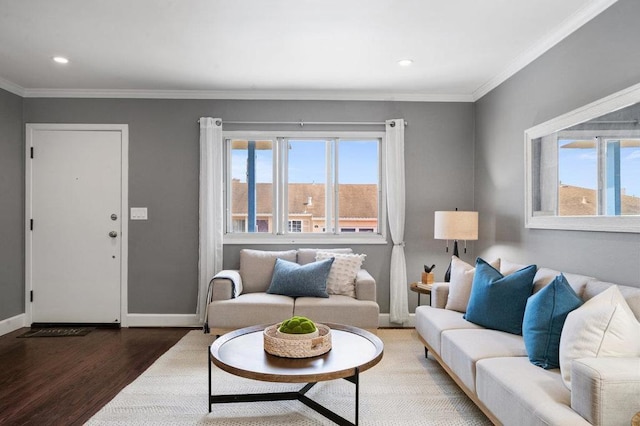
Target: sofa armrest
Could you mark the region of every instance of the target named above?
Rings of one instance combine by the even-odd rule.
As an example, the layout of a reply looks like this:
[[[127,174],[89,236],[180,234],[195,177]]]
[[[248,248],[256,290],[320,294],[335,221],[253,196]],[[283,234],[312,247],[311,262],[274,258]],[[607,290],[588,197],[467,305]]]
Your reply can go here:
[[[359,300],[367,300],[377,302],[376,285],[375,279],[364,269],[360,269],[360,270],[357,274],[355,281],[356,293],[356,298]]]
[[[242,291],[242,280],[238,270],[224,270],[221,271],[213,277],[210,283],[210,297],[208,298],[208,302],[219,300],[227,300],[238,296]]]
[[[640,357],[634,358],[618,358],[585,358],[572,361],[571,380],[571,408],[593,425],[614,425],[621,424],[629,425],[634,415],[640,411]]]
[[[449,282],[437,282],[432,285],[431,296],[431,306],[435,308],[445,308],[447,302],[449,291]]]

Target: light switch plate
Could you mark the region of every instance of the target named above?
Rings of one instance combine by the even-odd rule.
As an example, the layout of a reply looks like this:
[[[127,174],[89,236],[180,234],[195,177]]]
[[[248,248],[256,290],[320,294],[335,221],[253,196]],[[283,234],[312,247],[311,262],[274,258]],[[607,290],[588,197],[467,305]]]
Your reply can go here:
[[[147,208],[145,207],[132,207],[130,212],[130,216],[131,220],[146,220],[148,219],[147,212]]]

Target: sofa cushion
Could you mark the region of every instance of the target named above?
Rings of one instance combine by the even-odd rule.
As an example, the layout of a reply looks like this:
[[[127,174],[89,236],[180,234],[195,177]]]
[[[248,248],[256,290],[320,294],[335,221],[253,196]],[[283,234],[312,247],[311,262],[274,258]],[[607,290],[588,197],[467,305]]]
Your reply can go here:
[[[640,320],[640,288],[627,286],[617,286],[629,307],[636,317],[636,318]],[[612,283],[599,281],[594,279],[588,282],[582,295],[582,299],[586,301],[594,297],[598,294],[606,290],[614,284]]]
[[[475,272],[475,267],[461,260],[456,256],[452,256],[451,265],[451,270],[449,286],[449,292],[445,308],[464,313],[466,311],[470,296],[473,279]],[[489,264],[497,269],[500,267],[500,259],[497,259]]]
[[[561,333],[567,314],[582,305],[582,301],[568,283],[564,276],[560,274],[554,280],[528,299],[525,310],[522,333],[529,358],[533,364],[546,369],[559,368],[559,347]]]
[[[424,305],[416,307],[415,314],[415,324],[416,330],[424,341],[429,345],[431,349],[439,355],[441,354],[441,336],[444,331],[456,329],[481,329],[483,328],[464,319],[462,313],[456,311],[436,308]]]
[[[590,425],[581,416],[571,409],[571,394],[563,384],[559,369],[545,370],[531,364],[527,357],[510,357],[508,358],[488,358],[478,361],[476,365],[476,387],[478,399],[497,417],[502,424],[524,426],[555,425],[571,426]]]
[[[501,274],[506,275],[504,276],[509,275],[528,266],[528,265],[512,262],[510,260],[501,258],[500,267],[498,268]]]
[[[358,272],[366,256],[365,254],[347,254],[319,251],[316,256],[317,261],[332,258],[334,259],[327,281],[327,290],[328,294],[343,295],[356,298],[355,280]]]
[[[533,279],[537,269],[535,265],[531,265],[505,276],[481,258],[476,260],[476,269],[465,319],[488,328],[504,331],[515,334],[522,334],[522,322],[527,299],[531,295],[533,286]]]
[[[293,297],[320,297],[327,298],[327,281],[334,259],[330,258],[328,259],[304,265],[300,265],[296,263],[281,259],[276,259],[274,270],[270,286],[266,292],[270,294],[278,294]]]
[[[347,254],[353,252],[351,248],[331,248],[327,249],[313,248],[299,248],[297,254],[297,264],[303,265],[317,261],[316,259],[317,252],[322,251],[334,253],[338,253]]]
[[[456,330],[447,330],[442,333],[442,341],[441,358],[466,386],[472,392],[476,393],[476,363],[481,359],[497,357],[526,357],[527,353],[521,336],[496,330],[480,329],[460,329]]]
[[[333,323],[346,324],[367,329],[374,329],[378,328],[379,307],[377,303],[372,301],[357,300],[348,296],[340,295],[331,295],[327,298],[320,298],[300,297],[295,300],[295,304],[294,311],[295,315],[304,316],[311,319],[316,322],[325,323]]]
[[[533,292],[534,294],[553,281],[562,272],[552,269],[542,267],[538,269],[534,278],[534,285]],[[586,283],[594,279],[593,277],[569,273],[562,273],[568,283],[579,297],[582,297]]]
[[[297,250],[281,251],[267,251],[247,249],[240,250],[240,274],[242,278],[243,289],[243,293],[265,292],[270,285],[276,260],[278,258],[290,261],[295,263],[297,256]]]
[[[563,380],[566,386],[571,390],[571,364],[574,359],[596,357],[611,357],[640,356],[640,324],[633,314],[616,285],[614,285],[586,302],[567,316],[560,340],[560,366]]]
[[[235,329],[260,324],[275,324],[293,316],[294,306],[294,299],[286,296],[263,293],[252,293],[242,294],[236,298],[210,302],[208,309],[208,319],[210,327],[224,329]],[[259,312],[258,317],[255,312]]]

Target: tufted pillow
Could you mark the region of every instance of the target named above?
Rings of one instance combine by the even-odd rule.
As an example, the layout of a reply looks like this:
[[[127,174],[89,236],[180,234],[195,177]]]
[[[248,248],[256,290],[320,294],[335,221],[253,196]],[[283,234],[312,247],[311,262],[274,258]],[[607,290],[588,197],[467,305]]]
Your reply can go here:
[[[269,286],[272,278],[275,263],[277,258],[285,259],[292,262],[296,262],[297,254],[297,250],[281,251],[267,251],[247,249],[240,250],[240,274],[242,279],[243,293],[265,292]]]
[[[636,318],[616,285],[612,286],[585,302],[581,307],[571,312],[566,319],[560,340],[560,368],[564,384],[571,390],[571,364],[574,359],[598,357],[633,357],[640,356],[640,324]]]
[[[452,256],[450,280],[449,285],[449,292],[445,309],[453,310],[464,313],[466,312],[470,296],[473,279],[475,271],[475,267],[461,260],[456,256]],[[489,264],[497,270],[500,266],[500,259],[497,259]]]
[[[522,333],[529,360],[534,364],[545,369],[559,368],[559,348],[562,329],[568,314],[575,309],[582,305],[582,301],[569,284],[564,275],[560,274],[553,281],[531,296],[527,301],[523,320]]]
[[[266,293],[283,295],[293,297],[318,297],[329,298],[326,290],[327,284],[327,279],[334,259],[328,259],[304,265],[299,264],[281,259],[276,259],[272,280]]]
[[[365,254],[346,254],[326,252],[321,251],[316,254],[316,260],[321,260],[331,258],[335,258],[327,282],[327,291],[329,294],[350,296],[356,298],[355,285],[355,278],[366,256]]]
[[[469,321],[485,327],[518,335],[522,334],[522,325],[527,299],[532,293],[534,277],[537,269],[536,265],[531,265],[505,276],[479,257],[476,262],[476,271],[474,277],[468,306],[464,318]]]

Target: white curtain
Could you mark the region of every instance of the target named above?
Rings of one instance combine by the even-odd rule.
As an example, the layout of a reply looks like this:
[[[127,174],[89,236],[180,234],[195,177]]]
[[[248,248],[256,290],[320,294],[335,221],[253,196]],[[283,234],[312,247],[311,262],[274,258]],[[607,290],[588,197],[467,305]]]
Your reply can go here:
[[[203,117],[199,119],[200,127],[200,178],[199,207],[199,280],[197,313],[202,324],[205,318],[208,287],[211,278],[222,269],[223,243],[223,155],[222,128],[222,120],[218,118]]]
[[[406,263],[404,251],[405,203],[405,173],[404,150],[404,133],[405,123],[403,119],[386,120],[385,152],[385,172],[388,219],[390,227],[390,233],[393,244],[390,267],[390,322],[402,324],[408,321],[409,317],[408,305]]]

